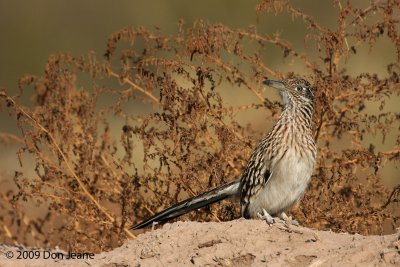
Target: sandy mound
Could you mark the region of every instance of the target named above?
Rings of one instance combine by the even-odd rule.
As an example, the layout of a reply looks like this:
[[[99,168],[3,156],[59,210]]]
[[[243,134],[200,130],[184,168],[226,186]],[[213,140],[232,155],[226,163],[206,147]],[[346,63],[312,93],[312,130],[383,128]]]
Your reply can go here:
[[[43,259],[41,254],[39,259],[22,260],[12,259],[7,259],[5,254],[0,255],[0,266],[43,266],[48,265],[73,266],[249,266],[331,266],[358,265],[375,266],[400,266],[400,232],[392,235],[382,236],[367,236],[344,234],[339,234],[327,231],[312,230],[307,228],[292,226],[289,230],[280,223],[269,227],[264,221],[239,219],[235,221],[220,223],[179,222],[171,224],[167,224],[160,229],[152,231],[139,235],[137,239],[126,242],[123,246],[111,251],[95,255],[94,259],[62,260]],[[4,252],[11,250],[15,252],[16,248],[9,248],[4,246],[0,249]]]

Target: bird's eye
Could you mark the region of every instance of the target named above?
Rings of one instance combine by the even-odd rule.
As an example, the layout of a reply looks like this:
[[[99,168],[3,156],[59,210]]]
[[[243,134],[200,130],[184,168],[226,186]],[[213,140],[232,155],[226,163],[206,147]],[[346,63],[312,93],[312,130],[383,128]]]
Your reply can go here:
[[[298,91],[302,91],[304,88],[301,86],[297,86],[295,89]]]

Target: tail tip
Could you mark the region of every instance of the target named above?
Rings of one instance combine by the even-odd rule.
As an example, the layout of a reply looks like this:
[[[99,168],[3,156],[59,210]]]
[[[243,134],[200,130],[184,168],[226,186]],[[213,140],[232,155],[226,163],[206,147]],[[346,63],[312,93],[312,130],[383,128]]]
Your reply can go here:
[[[144,228],[146,225],[138,224],[137,225],[133,225],[128,228],[128,230],[133,231],[131,230],[136,230]]]

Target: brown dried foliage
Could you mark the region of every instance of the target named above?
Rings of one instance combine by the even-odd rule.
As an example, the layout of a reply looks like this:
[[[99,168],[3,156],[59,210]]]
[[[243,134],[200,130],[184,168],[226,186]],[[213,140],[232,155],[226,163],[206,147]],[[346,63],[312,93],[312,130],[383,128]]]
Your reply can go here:
[[[363,141],[366,136],[384,137],[393,132],[398,135],[400,114],[386,111],[385,100],[399,96],[400,55],[399,16],[400,5],[398,1],[377,1],[362,9],[335,1],[338,12],[337,29],[325,28],[312,18],[285,1],[264,0],[257,7],[257,15],[290,13],[297,23],[303,23],[309,30],[304,42],[309,43],[308,50],[318,54],[318,58],[312,59],[308,53],[298,53],[286,39],[257,32],[256,28],[232,29],[220,24],[210,24],[198,19],[191,27],[179,21],[177,34],[168,37],[142,28],[120,30],[109,37],[104,61],[91,54],[84,57],[74,57],[66,53],[50,56],[43,76],[24,76],[20,81],[21,92],[34,87],[34,108],[23,107],[18,101],[19,97],[1,93],[3,103],[16,118],[25,142],[18,155],[33,155],[36,176],[16,173],[14,180],[18,190],[1,193],[2,241],[49,247],[60,246],[67,249],[91,251],[107,250],[119,245],[127,238],[135,238],[126,227],[180,200],[236,178],[240,175],[252,150],[262,133],[254,130],[253,125],[243,126],[237,120],[237,113],[260,109],[270,121],[276,121],[281,104],[264,98],[260,82],[264,76],[279,78],[287,75],[273,70],[262,57],[268,47],[274,46],[280,49],[285,60],[300,62],[304,67],[305,73],[294,73],[311,80],[317,89],[315,132],[319,149],[318,164],[310,186],[301,204],[291,212],[306,226],[367,234],[383,233],[384,223],[392,229],[399,225],[399,186],[392,191],[382,186],[380,169],[390,162],[398,163],[400,158],[400,136],[391,150],[381,151]],[[358,47],[367,44],[372,51],[379,38],[389,38],[397,50],[397,57],[387,64],[387,75],[380,77],[373,73],[347,74],[344,63],[357,52]],[[229,220],[239,216],[237,205],[227,202],[186,215],[194,220]],[[227,103],[222,96],[242,89],[253,99],[253,103],[239,106]],[[365,110],[372,103],[380,103],[379,112],[371,114]],[[41,212],[32,217],[26,209],[38,206]],[[104,99],[111,99],[111,103],[104,104]],[[253,49],[245,48],[250,43]]]

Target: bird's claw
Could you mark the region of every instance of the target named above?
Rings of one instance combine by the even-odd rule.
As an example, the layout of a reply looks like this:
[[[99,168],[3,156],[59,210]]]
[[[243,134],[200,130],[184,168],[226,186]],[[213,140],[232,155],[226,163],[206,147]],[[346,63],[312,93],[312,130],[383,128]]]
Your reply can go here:
[[[262,209],[262,213],[258,212],[257,215],[260,219],[264,220],[270,225],[275,223],[275,219],[264,209]]]
[[[300,226],[299,222],[291,217],[292,216],[287,216],[285,212],[283,212],[277,217],[273,217],[264,209],[262,209],[262,212],[258,212],[257,215],[260,219],[264,220],[270,225],[271,225],[278,222],[283,224],[288,227],[291,225],[298,226]]]
[[[297,220],[293,219],[292,220],[292,216],[287,216],[285,212],[282,212],[280,215],[280,217],[288,227],[290,225],[300,226],[299,222]]]

